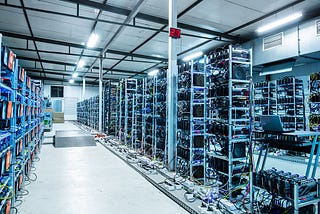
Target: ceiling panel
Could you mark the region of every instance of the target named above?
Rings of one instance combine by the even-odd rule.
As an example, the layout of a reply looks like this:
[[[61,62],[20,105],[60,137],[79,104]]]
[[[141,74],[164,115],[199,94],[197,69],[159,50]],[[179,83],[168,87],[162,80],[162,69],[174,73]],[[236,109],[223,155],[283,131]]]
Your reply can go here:
[[[30,35],[29,32],[27,24],[24,17],[23,11],[19,9],[2,6],[0,8],[0,31],[2,30],[12,32],[20,33]],[[15,17],[13,18],[7,18],[9,17]]]
[[[71,46],[70,51],[70,52],[76,54],[80,54],[82,50],[81,48],[72,48]]]
[[[27,43],[27,41],[23,39],[19,39],[3,36],[3,39],[2,37],[4,45],[11,47],[16,47],[21,48],[26,47]]]
[[[120,8],[130,9],[130,10],[137,4],[138,0],[108,0],[108,4],[113,6],[122,7]]]
[[[65,69],[64,65],[53,64],[49,63],[42,63],[45,69],[49,69],[64,70]]]
[[[116,60],[104,59],[103,62],[103,68],[111,68],[114,64],[118,62],[118,60]]]
[[[125,28],[118,38],[111,44],[110,49],[114,49],[124,51],[130,52],[152,35],[154,32],[147,30],[139,29],[135,28],[131,28],[127,27],[128,28]]]
[[[75,66],[66,66],[66,70],[71,71],[73,71],[75,68]]]
[[[240,25],[260,16],[264,14],[256,10],[253,10],[231,2],[227,1],[215,0],[213,4],[212,1],[204,1],[196,7],[192,9],[192,11],[188,13],[179,19],[179,21],[200,27],[209,29],[216,30],[223,32]],[[259,0],[255,2],[260,2]]]
[[[126,16],[120,14],[112,13],[107,11],[103,11],[99,17],[99,19],[109,21],[123,23],[125,21],[126,17]]]
[[[140,11],[140,12],[148,14],[153,15],[164,18],[168,18],[168,1],[160,0],[147,0],[147,1],[144,5]],[[177,0],[178,5],[177,7],[178,13],[179,13],[192,4],[196,0],[179,0],[178,2]],[[206,0],[212,3],[211,0]]]
[[[20,56],[21,57],[27,57],[31,58],[38,59],[38,57],[37,52],[33,51],[29,51],[15,50],[14,48],[14,52],[16,53],[18,60]]]
[[[290,15],[296,12],[302,12],[303,16],[305,15],[309,15],[310,11],[310,10],[315,11],[320,11],[320,7],[319,0],[309,0],[301,3],[285,10],[274,15],[264,19],[256,23],[250,25],[242,29],[236,31],[233,33],[239,34],[244,37],[250,36],[248,37],[257,36],[262,36],[255,33],[255,30],[260,27],[269,23],[276,21],[276,20]],[[271,32],[266,32],[267,34]],[[277,31],[277,29],[274,30]]]
[[[35,68],[33,67],[35,67],[35,63],[32,61],[23,60],[19,60],[19,65],[23,67]]]
[[[80,4],[79,10],[80,8],[79,15],[82,16],[83,16],[91,18],[96,18],[98,14],[99,10],[98,9],[94,9],[94,8],[81,5]]]
[[[228,2],[237,5],[247,8],[251,10],[263,13],[268,13],[290,3],[296,1],[294,0],[270,0],[266,1],[248,0],[228,0]]]
[[[136,51],[135,53],[153,56],[158,57],[162,57],[167,58],[168,52],[168,37],[166,33],[160,33],[152,39],[153,40],[147,43]]]
[[[65,55],[57,54],[44,53],[40,53],[40,55],[41,59],[48,60],[58,61],[60,62],[73,63],[77,62],[78,57],[76,56]]]
[[[88,38],[90,33],[90,29],[93,23],[93,21],[84,20],[80,20],[80,19],[50,14],[41,13],[33,11],[29,11],[28,14],[32,29],[35,36],[64,41],[69,42],[80,44],[87,40],[83,38]]]
[[[76,14],[77,7],[76,4],[58,0],[35,0],[27,0],[29,1],[24,1],[25,6],[28,7],[36,8],[54,11],[62,13],[72,14]]]
[[[142,63],[132,62],[124,61],[122,62],[115,67],[115,69],[118,69],[132,71],[138,71],[138,72],[153,66],[148,63]]]
[[[40,42],[36,42],[37,46],[39,50],[52,50],[62,52],[68,52],[68,47],[59,45],[51,44]]]
[[[86,55],[90,55],[99,56],[99,52],[98,51],[94,51],[86,49],[85,49],[83,54]]]

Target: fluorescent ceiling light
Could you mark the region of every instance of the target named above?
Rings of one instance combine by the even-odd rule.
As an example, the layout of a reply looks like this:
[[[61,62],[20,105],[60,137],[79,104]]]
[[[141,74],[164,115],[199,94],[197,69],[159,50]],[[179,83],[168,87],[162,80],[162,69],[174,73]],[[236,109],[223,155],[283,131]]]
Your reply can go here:
[[[95,46],[99,38],[99,37],[96,33],[92,33],[89,38],[87,43],[87,47],[91,48]]]
[[[72,77],[74,78],[78,77],[78,73],[76,72],[74,73],[73,73]]]
[[[150,76],[156,76],[159,71],[160,70],[156,69],[151,71],[147,74]]]
[[[276,74],[288,72],[292,71],[292,67],[288,68],[287,68],[276,70],[264,72],[260,72],[259,75],[259,76],[263,76],[267,75]]]
[[[74,79],[70,79],[69,82],[69,83],[73,84],[74,83]]]
[[[280,26],[295,20],[301,17],[303,13],[299,12],[297,13],[296,13],[292,15],[286,17],[282,19],[280,19],[276,21],[261,27],[256,30],[257,32],[261,33],[269,30]]]
[[[77,62],[77,67],[80,68],[82,68],[85,64],[86,63],[82,60],[79,60],[78,64]]]
[[[201,52],[197,52],[195,53],[190,55],[183,58],[183,61],[189,61],[193,59],[195,59],[203,55],[203,52],[199,51]]]

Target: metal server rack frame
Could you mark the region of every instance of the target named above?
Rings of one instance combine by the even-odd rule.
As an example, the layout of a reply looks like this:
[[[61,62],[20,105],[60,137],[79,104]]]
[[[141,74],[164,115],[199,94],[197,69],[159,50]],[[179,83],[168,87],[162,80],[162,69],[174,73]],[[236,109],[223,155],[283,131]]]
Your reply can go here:
[[[125,82],[126,87],[125,92],[125,145],[131,144],[131,148],[133,148],[134,143],[135,139],[135,116],[134,111],[135,113],[135,107],[137,84],[137,80],[135,79],[126,79]],[[129,123],[129,117],[131,117],[131,123]],[[130,84],[130,87],[134,87],[133,88],[129,88],[129,86]],[[130,106],[131,106],[131,110],[130,111]],[[129,129],[130,127],[130,131],[129,133]],[[130,95],[130,99],[129,97]],[[131,100],[131,104],[130,102]]]
[[[228,82],[229,90],[229,119],[228,123],[229,125],[228,134],[229,140],[228,151],[229,155],[228,162],[228,181],[229,197],[232,198],[232,189],[237,187],[233,185],[232,179],[234,175],[233,170],[234,162],[238,160],[245,160],[242,158],[234,158],[233,152],[235,143],[243,143],[241,142],[248,143],[252,143],[248,140],[250,139],[242,140],[238,141],[240,140],[233,139],[233,132],[234,130],[232,128],[236,127],[236,122],[241,122],[247,119],[239,119],[233,118],[233,110],[237,111],[238,107],[233,106],[233,88],[236,84],[240,83],[241,84],[246,84],[248,85],[248,89],[250,92],[252,82],[249,80],[241,80],[233,79],[234,72],[233,66],[235,63],[238,64],[248,65],[249,67],[249,73],[247,76],[251,78],[252,76],[252,49],[249,49],[249,62],[245,62],[234,60],[233,59],[234,46],[230,45],[229,46],[229,78]],[[249,115],[250,113],[250,109],[249,107],[244,109],[244,111],[248,111]],[[246,122],[250,123],[250,118],[248,118]],[[243,108],[241,107],[238,109],[240,110]],[[247,144],[246,149],[248,149],[248,145]],[[235,111],[235,115],[236,117],[236,113]],[[249,102],[251,103],[250,99]],[[251,175],[250,178],[252,177]]]
[[[206,134],[206,80],[206,69],[204,69],[204,59],[202,63],[199,62],[202,60],[191,60],[191,72],[190,105],[190,148],[190,176],[196,180],[199,180],[205,182],[205,176],[206,154],[205,148]],[[198,79],[203,79],[202,85],[200,80],[199,82],[195,80],[195,77],[199,75]],[[197,115],[198,111],[200,108],[200,114],[202,110],[203,111],[202,115]],[[200,93],[200,99],[195,98],[196,93],[198,97]],[[195,176],[195,173],[200,170],[200,173]],[[198,144],[198,137],[200,140],[200,147]],[[203,64],[203,67],[199,65]],[[201,67],[203,69],[201,72]],[[196,106],[200,107],[199,109]],[[202,109],[201,105],[203,105]],[[198,156],[198,158],[194,158]]]
[[[143,123],[143,151],[144,155],[154,158],[155,156],[154,148],[155,140],[155,134],[154,136],[155,130],[154,124],[155,118],[154,112],[155,106],[155,78],[154,76],[151,76],[144,78],[144,90],[143,105],[144,103],[143,112],[143,119],[142,117]]]

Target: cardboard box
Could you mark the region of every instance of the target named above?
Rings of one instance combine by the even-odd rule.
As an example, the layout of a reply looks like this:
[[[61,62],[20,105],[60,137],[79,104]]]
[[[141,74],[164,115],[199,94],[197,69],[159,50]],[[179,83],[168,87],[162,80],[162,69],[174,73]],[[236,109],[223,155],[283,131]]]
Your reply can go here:
[[[64,123],[65,122],[64,119],[64,113],[58,112],[53,112],[53,123]]]

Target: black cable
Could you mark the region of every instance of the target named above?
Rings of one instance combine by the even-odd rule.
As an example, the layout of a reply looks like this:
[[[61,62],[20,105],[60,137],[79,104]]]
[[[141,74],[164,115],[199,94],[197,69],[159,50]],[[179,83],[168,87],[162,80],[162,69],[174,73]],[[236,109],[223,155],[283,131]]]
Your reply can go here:
[[[33,176],[34,174],[35,178],[33,179],[31,179],[30,176],[26,175],[26,177],[27,177],[29,181],[33,182],[37,180],[37,174],[36,173],[32,173]]]
[[[15,213],[13,213],[9,212],[12,214],[17,214],[18,213],[18,209],[15,207],[10,207],[11,210],[15,210]]]
[[[16,199],[15,201],[15,205],[14,203],[15,207],[18,207],[22,205],[23,201],[19,199]],[[18,203],[17,204],[17,202],[18,202]]]

